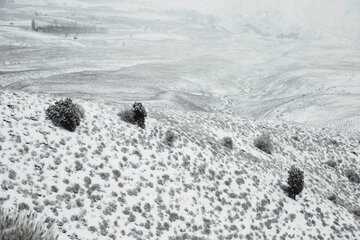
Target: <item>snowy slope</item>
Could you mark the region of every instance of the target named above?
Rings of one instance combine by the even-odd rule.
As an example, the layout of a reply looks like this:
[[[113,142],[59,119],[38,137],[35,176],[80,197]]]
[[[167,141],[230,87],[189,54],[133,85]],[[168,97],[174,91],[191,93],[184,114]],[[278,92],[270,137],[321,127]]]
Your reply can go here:
[[[45,119],[45,109],[57,99],[49,95],[33,94],[18,91],[0,90],[0,158],[0,181],[2,189],[1,207],[16,209],[29,207],[50,222],[54,221],[63,233],[61,239],[114,239],[315,239],[360,239],[360,219],[353,212],[359,210],[360,192],[359,184],[350,182],[345,175],[345,171],[352,169],[359,173],[360,142],[358,136],[344,135],[332,130],[311,128],[292,123],[241,118],[230,115],[187,111],[178,111],[152,107],[151,102],[145,103],[149,116],[144,130],[120,120],[116,113],[130,106],[91,101],[74,100],[83,106],[87,116],[73,133],[54,126],[50,121]],[[292,164],[305,171],[305,188],[295,201],[287,197],[278,184],[286,182],[288,169]],[[263,132],[269,133],[275,147],[272,155],[265,154],[253,146],[253,140]],[[170,129],[177,135],[173,146],[166,145],[165,134]],[[221,145],[221,138],[230,136],[235,144],[232,151]],[[330,159],[337,164],[334,168],[325,163]],[[337,197],[334,202],[327,199],[334,193]]]

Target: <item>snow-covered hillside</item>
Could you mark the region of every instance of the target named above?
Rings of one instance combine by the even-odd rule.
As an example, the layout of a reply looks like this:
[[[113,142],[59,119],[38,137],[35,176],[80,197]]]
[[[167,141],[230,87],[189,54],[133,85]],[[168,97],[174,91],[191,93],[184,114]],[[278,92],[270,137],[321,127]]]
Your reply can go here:
[[[54,126],[45,116],[45,109],[57,99],[49,95],[31,94],[18,91],[0,90],[0,159],[1,207],[19,211],[29,209],[57,225],[62,233],[61,239],[116,239],[330,239],[360,239],[360,221],[359,212],[360,190],[359,183],[350,182],[346,175],[348,169],[359,173],[360,140],[358,136],[345,135],[328,129],[314,129],[291,123],[240,118],[231,115],[188,111],[178,111],[153,107],[151,102],[145,103],[148,113],[145,130],[121,121],[117,113],[131,106],[92,101],[74,100],[86,110],[86,116],[74,133]],[[305,188],[295,201],[288,197],[279,186],[286,183],[287,171],[292,164],[305,171]],[[274,148],[271,156],[253,146],[254,139],[264,132],[270,134]],[[233,138],[234,147],[230,149],[222,145],[221,141],[225,136]],[[168,145],[165,136],[170,129],[176,137],[172,145]]]

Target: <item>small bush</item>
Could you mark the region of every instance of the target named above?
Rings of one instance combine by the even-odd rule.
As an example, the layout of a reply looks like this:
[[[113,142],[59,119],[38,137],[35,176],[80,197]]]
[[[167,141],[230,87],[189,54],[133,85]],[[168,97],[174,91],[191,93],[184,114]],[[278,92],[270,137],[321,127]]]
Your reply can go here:
[[[176,137],[175,133],[171,130],[167,130],[165,134],[165,138],[164,140],[167,145],[172,146],[173,146],[174,140],[175,142]]]
[[[345,173],[348,179],[352,182],[356,183],[360,183],[360,178],[358,174],[353,170],[347,170]]]
[[[80,105],[76,104],[73,103],[71,99],[67,98],[64,100],[60,100],[56,102],[55,103],[55,104],[50,106],[46,111],[47,118],[51,120],[52,121],[54,125],[63,127],[64,128],[70,131],[75,131],[76,127],[79,126],[81,118],[85,117],[84,116],[84,110]]]
[[[333,168],[335,168],[337,164],[335,161],[331,160],[330,160],[326,162],[327,165]]]
[[[328,200],[332,201],[333,203],[337,203],[337,196],[335,194],[331,194],[328,198]]]
[[[132,107],[132,110],[134,114],[134,120],[137,125],[142,128],[145,128],[145,117],[147,117],[147,114],[145,109],[141,102],[139,103],[135,102]]]
[[[354,215],[357,215],[355,216],[360,217],[360,208],[356,209],[355,209],[352,211]]]
[[[0,240],[32,240],[36,239],[47,240],[54,240],[58,239],[58,234],[55,233],[54,225],[48,229],[44,222],[37,221],[35,213],[30,213],[27,211],[19,213],[13,213],[8,210],[0,209]]]
[[[290,138],[296,141],[300,141],[299,137],[297,136],[293,136]]]
[[[254,140],[254,146],[266,153],[271,154],[272,152],[272,145],[270,136],[267,134],[263,134]]]
[[[292,166],[288,173],[289,174],[287,182],[288,186],[287,186],[286,190],[290,198],[295,199],[296,195],[300,194],[302,191],[304,187],[304,175],[303,171],[293,166]]]
[[[135,102],[133,105],[131,110],[127,110],[120,113],[119,114],[119,115],[123,121],[136,125],[144,129],[145,127],[145,117],[147,117],[147,114],[145,109],[142,103]]]
[[[230,149],[233,149],[233,142],[231,137],[224,137],[221,142],[222,145]]]

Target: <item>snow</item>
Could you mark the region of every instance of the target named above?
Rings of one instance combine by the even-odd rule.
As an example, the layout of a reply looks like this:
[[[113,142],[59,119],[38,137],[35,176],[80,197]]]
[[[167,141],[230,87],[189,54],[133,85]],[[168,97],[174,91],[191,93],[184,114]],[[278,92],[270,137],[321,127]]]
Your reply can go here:
[[[326,239],[360,239],[360,222],[354,211],[359,210],[360,187],[346,178],[347,169],[359,173],[360,82],[360,5],[358,0],[197,0],[125,0],[37,0],[31,1],[15,0],[15,4],[1,4],[0,12],[0,207],[16,211],[25,204],[42,219],[48,217],[54,221],[62,239]],[[54,126],[45,116],[45,111],[50,104],[67,95],[85,108],[86,116],[74,133]],[[46,21],[56,20],[104,27],[109,31],[105,34],[50,34],[31,31],[31,19]],[[148,112],[145,130],[123,122],[117,114],[135,101],[142,101]],[[295,200],[288,198],[279,185],[286,183],[288,171],[293,164],[305,173],[305,189]],[[264,133],[270,134],[274,152],[270,155],[254,147],[254,139]],[[170,146],[164,138],[169,129],[175,134],[175,142]],[[231,137],[234,149],[223,146],[223,137]],[[335,161],[336,167],[330,167],[326,161]],[[338,197],[333,202],[328,198],[334,194]]]
[[[326,239],[360,239],[359,218],[353,214],[353,210],[358,208],[360,197],[359,187],[346,178],[345,171],[351,168],[360,173],[359,164],[360,143],[357,134],[347,134],[324,128],[312,128],[294,123],[238,117],[234,115],[165,109],[149,102],[145,103],[148,114],[145,130],[122,121],[117,114],[132,105],[75,99],[85,109],[86,115],[75,132],[69,132],[52,124],[45,116],[45,109],[58,98],[51,95],[36,94],[19,91],[1,90],[0,94],[1,130],[0,140],[1,151],[0,180],[2,188],[2,207],[16,210],[20,203],[27,203],[31,210],[38,209],[39,217],[51,217],[63,233],[60,239],[174,239],[178,237],[207,239],[244,238],[261,239],[278,237],[311,239],[320,236]],[[286,184],[288,170],[293,164],[305,172],[305,188],[295,201],[286,196],[278,183]],[[253,146],[254,138],[265,132],[270,134],[274,148],[271,156]],[[167,145],[164,138],[169,128],[177,135],[173,146]],[[222,137],[231,137],[234,143],[232,150],[222,146]],[[334,169],[325,163],[333,159],[337,164]],[[335,203],[327,199],[333,194],[339,197]],[[8,178],[11,169],[17,173],[15,178]],[[85,178],[91,179],[91,183],[86,184]],[[57,191],[52,190],[52,186],[57,186]]]
[[[27,1],[19,0],[14,4],[4,4],[0,9],[0,85],[4,87],[43,93],[65,94],[73,97],[99,98],[119,103],[134,98],[130,93],[134,93],[142,100],[153,101],[183,110],[196,110],[203,109],[214,112],[232,113],[243,116],[295,121],[318,127],[324,126],[347,132],[357,131],[360,124],[359,100],[360,6],[358,0],[240,0],[217,1],[213,0],[189,1],[156,0],[140,1],[88,1],[72,0],[32,1],[30,5]],[[32,32],[30,27],[31,19],[67,21],[105,27],[109,33],[90,35],[79,34],[67,36]],[[100,91],[103,82],[107,82]]]

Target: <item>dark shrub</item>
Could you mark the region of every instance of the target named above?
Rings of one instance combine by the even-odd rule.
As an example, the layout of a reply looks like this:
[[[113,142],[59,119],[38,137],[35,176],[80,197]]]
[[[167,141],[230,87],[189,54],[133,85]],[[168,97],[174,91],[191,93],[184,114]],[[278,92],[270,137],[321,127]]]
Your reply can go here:
[[[287,182],[288,185],[287,190],[289,197],[292,197],[290,198],[295,199],[296,195],[300,194],[302,191],[304,187],[304,172],[299,169],[293,166],[292,166],[288,173],[289,174]]]
[[[334,140],[330,140],[329,143],[337,147],[340,145],[338,141]]]
[[[145,128],[145,118],[147,115],[146,111],[142,103],[135,102],[133,105],[131,110],[127,110],[120,113],[119,114],[119,115],[123,121],[136,125],[142,128]]]
[[[71,99],[67,98],[64,100],[60,100],[56,102],[55,103],[55,104],[50,106],[46,111],[47,118],[51,120],[52,121],[54,125],[63,127],[64,128],[68,130],[73,132],[80,123],[81,118],[85,117],[84,116],[84,111],[82,107],[78,105],[73,103]]]
[[[352,211],[354,214],[355,215],[359,217],[360,217],[360,208],[358,209],[356,209]]]
[[[268,134],[262,134],[262,135],[255,139],[254,142],[254,146],[266,153],[271,154],[272,152],[272,145],[270,137]]]
[[[13,213],[7,210],[0,209],[0,240],[32,240],[36,239],[47,240],[53,240],[58,239],[58,234],[55,233],[54,225],[50,226],[49,225],[50,229],[48,229],[44,222],[37,221],[35,213],[30,213],[26,211],[19,213]]]
[[[296,141],[300,141],[299,137],[297,136],[293,136],[290,138]]]
[[[327,165],[333,168],[335,168],[337,164],[335,161],[331,160],[330,160],[326,162]]]
[[[348,179],[352,182],[356,183],[360,183],[360,178],[358,174],[353,170],[347,170],[345,173]]]
[[[141,102],[139,103],[135,102],[132,107],[132,110],[134,114],[133,119],[134,117],[135,124],[142,128],[145,128],[145,117],[147,117],[147,114],[145,109]]]
[[[337,201],[337,196],[334,194],[333,194],[329,196],[328,199],[329,200],[333,202],[334,203],[338,202]]]
[[[222,145],[230,149],[234,148],[233,147],[233,142],[231,138],[232,137],[224,137],[221,142]]]
[[[173,146],[174,140],[175,142],[176,137],[175,133],[171,130],[167,130],[165,134],[165,139],[164,139],[166,144],[170,146]]]

